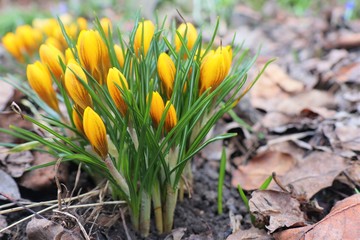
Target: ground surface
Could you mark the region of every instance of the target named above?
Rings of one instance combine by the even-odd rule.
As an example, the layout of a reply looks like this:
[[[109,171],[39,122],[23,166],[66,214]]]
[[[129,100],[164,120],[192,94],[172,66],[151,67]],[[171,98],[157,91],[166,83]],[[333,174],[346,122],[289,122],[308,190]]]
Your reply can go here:
[[[236,44],[245,40],[245,46],[256,52],[262,46],[255,70],[248,78],[252,78],[266,61],[275,57],[276,61],[270,66],[252,92],[235,108],[235,112],[253,127],[251,131],[227,115],[215,128],[215,132],[237,132],[239,136],[224,143],[214,143],[193,160],[194,185],[191,197],[179,203],[176,209],[174,231],[172,235],[157,236],[152,226],[153,232],[148,239],[258,239],[295,239],[306,231],[301,228],[291,228],[305,226],[308,238],[321,235],[328,226],[341,231],[349,231],[359,218],[348,213],[359,209],[359,198],[354,194],[360,183],[359,153],[360,149],[360,34],[360,21],[345,22],[341,17],[343,13],[341,8],[321,11],[314,17],[295,17],[279,9],[267,9],[261,14],[239,5],[232,18],[233,24],[224,28],[223,42],[227,43],[232,39],[233,33],[237,32]],[[68,209],[69,213],[76,217],[93,239],[138,239],[131,229],[124,205],[112,205]],[[1,168],[16,179],[22,197],[35,202],[56,199],[56,187],[48,172],[44,171],[38,175],[23,177],[16,175],[27,164],[23,155],[15,157],[0,156]],[[250,202],[250,208],[258,225],[266,226],[265,230],[258,230],[251,227],[250,215],[239,195],[236,187],[239,183],[249,196],[272,172],[276,172],[278,182],[270,184],[269,191],[254,191]],[[111,201],[110,196],[104,195],[102,190],[92,190],[96,185],[82,172],[76,192],[81,188],[82,194],[92,191],[93,195],[75,200],[71,205]],[[217,215],[217,182],[222,145],[226,146],[228,159],[223,198],[224,214]],[[67,239],[83,239],[78,223],[72,217],[48,212],[39,214],[61,225],[66,229]],[[28,220],[13,227],[2,235],[2,239],[24,239]],[[9,225],[31,214],[28,210],[1,214],[0,226]],[[64,166],[62,180],[70,191],[75,182],[77,168]],[[11,115],[2,114],[1,123],[3,127],[11,121]],[[337,217],[347,217],[347,225],[335,221]],[[49,222],[36,222],[34,228],[43,225]],[[41,181],[50,183],[44,190]],[[32,209],[38,212],[49,205]],[[24,159],[24,165],[19,164],[19,159]],[[6,137],[1,135],[6,141],[14,141]],[[331,209],[338,202],[338,209]],[[9,201],[2,201],[1,205],[6,205]],[[51,203],[56,206],[56,201]]]

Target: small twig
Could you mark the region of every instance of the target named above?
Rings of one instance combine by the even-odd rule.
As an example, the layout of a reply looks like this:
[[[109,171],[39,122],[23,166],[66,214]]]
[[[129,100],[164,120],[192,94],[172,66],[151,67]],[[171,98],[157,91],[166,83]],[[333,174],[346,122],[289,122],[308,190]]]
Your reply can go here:
[[[88,192],[75,197],[67,198],[66,198],[62,200],[66,203],[71,201],[76,200],[83,197],[89,196],[93,196],[98,194],[99,192],[99,190],[93,190],[95,191]],[[50,204],[52,205],[50,206],[54,206],[53,204],[58,202],[58,200],[53,200],[49,201],[35,203],[31,203],[26,206],[26,208],[31,208],[41,206],[46,206]],[[20,206],[22,207],[17,207],[0,211],[0,215],[14,212],[24,210],[24,207]],[[17,203],[12,203],[15,204]],[[22,202],[21,204],[23,204]]]
[[[284,191],[291,194],[291,192],[287,189],[283,185],[278,178],[275,172],[273,172],[272,175],[272,177],[276,184]]]
[[[120,212],[122,220],[123,227],[125,231],[126,237],[127,235],[127,240],[131,240],[132,239],[129,234],[127,226],[125,220],[124,214],[124,210],[122,209],[120,209]]]
[[[50,210],[57,207],[57,205],[53,205],[41,210],[37,212],[36,213],[21,219],[21,220],[18,221],[2,229],[0,229],[0,233],[1,233],[21,223],[30,219],[36,215],[41,216],[40,213],[42,213]]]
[[[76,189],[78,185],[80,179],[81,173],[82,163],[80,163],[78,167],[78,168],[75,180],[74,186],[72,191],[71,192],[70,197],[72,197],[74,193],[74,192]]]
[[[77,223],[80,228],[80,229],[84,236],[86,240],[90,240],[90,238],[87,233],[85,229],[81,223],[78,219],[79,218],[77,218],[71,214],[67,212],[65,212],[59,211],[55,209],[52,211],[58,213],[63,214],[71,218],[76,220]]]

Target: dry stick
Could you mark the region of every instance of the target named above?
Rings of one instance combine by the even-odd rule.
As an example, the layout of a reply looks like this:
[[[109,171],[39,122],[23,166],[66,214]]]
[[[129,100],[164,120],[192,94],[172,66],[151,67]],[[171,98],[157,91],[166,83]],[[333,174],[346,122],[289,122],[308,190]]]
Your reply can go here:
[[[80,178],[81,172],[82,163],[80,163],[78,167],[78,168],[75,181],[73,189],[71,192],[70,197],[72,197],[74,193],[76,188],[77,188]]]
[[[125,231],[126,237],[127,235],[127,240],[132,240],[132,239],[129,234],[126,223],[125,224],[125,219],[123,210],[121,209],[120,208],[120,212],[122,220],[123,227]]]
[[[86,240],[91,240],[87,233],[86,232],[85,228],[83,226],[78,219],[79,218],[77,218],[71,214],[67,212],[64,212],[53,209],[55,210],[52,211],[58,213],[63,214],[71,218],[75,219],[80,228],[80,229],[84,236]]]
[[[57,205],[53,205],[49,207],[44,209],[37,212],[35,213],[37,214],[33,214],[24,218],[2,229],[0,229],[0,233],[1,233],[21,223],[30,219],[36,215],[38,216],[39,214],[47,211],[57,207]]]
[[[55,206],[53,204],[58,202],[58,200],[52,200],[50,201],[40,202],[36,203],[32,203],[26,206],[26,208],[31,208],[35,207],[48,205],[51,204],[51,206]],[[64,202],[69,202],[73,200],[76,200],[83,197],[88,196],[96,195],[99,190],[93,190],[95,191],[88,192],[84,194],[74,197],[70,198],[66,198],[65,197]],[[22,205],[21,207],[11,208],[13,209],[8,209],[0,211],[0,215],[19,211],[24,210],[24,208]]]
[[[62,158],[60,158],[56,161],[55,168],[55,181],[57,188],[57,192],[58,208],[60,212],[62,210],[61,193],[62,193],[61,186],[60,182],[58,178],[58,170],[61,163]]]

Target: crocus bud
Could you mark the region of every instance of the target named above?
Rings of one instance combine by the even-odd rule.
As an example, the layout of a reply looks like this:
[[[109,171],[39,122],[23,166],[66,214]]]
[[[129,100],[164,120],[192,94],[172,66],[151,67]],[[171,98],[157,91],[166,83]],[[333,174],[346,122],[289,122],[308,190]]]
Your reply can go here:
[[[124,63],[125,59],[124,54],[122,48],[118,45],[115,44],[114,46],[114,50],[116,55],[116,57],[120,66],[121,67],[123,68],[124,67]]]
[[[185,40],[187,49],[190,50],[192,49],[195,43],[198,36],[197,30],[195,28],[191,23],[183,23],[178,27],[177,31],[182,37]],[[175,47],[177,52],[180,51],[182,44],[177,34],[175,36]]]
[[[143,50],[144,56],[146,56],[152,39],[154,34],[155,28],[154,24],[150,20],[146,20],[146,21],[139,22],[135,35],[134,43],[134,47],[135,53],[138,57]]]
[[[32,28],[31,26],[27,25],[23,25],[18,27],[17,26],[16,33],[17,37],[19,38],[25,50],[28,55],[32,55],[38,48],[42,40],[42,35],[40,30]]]
[[[152,95],[151,103],[150,108],[150,114],[155,127],[159,127],[158,126],[161,120],[163,112],[164,112],[164,103],[162,98],[159,93],[154,91]]]
[[[65,60],[66,64],[70,63],[70,61],[75,61],[75,57],[73,53],[71,48],[67,48],[65,51]]]
[[[176,71],[175,65],[170,56],[165,53],[161,53],[158,59],[157,66],[157,71],[163,86],[165,89],[168,98],[170,98],[172,94],[174,82]]]
[[[127,106],[123,98],[123,95],[119,89],[119,88],[124,89],[128,89],[128,86],[127,81],[123,74],[117,69],[114,67],[109,69],[109,72],[107,76],[107,85],[110,95],[114,102],[117,108],[124,117],[125,115],[127,110]]]
[[[76,23],[77,21],[78,28],[80,31],[83,30],[87,29],[87,20],[85,18],[81,17],[79,17],[78,19],[77,17]]]
[[[62,52],[54,46],[52,45],[46,44],[42,44],[40,47],[39,52],[41,61],[46,65],[47,65],[50,70],[54,75],[57,79],[61,79],[61,77],[63,73],[62,68],[60,62],[60,58],[64,63],[64,56]]]
[[[106,18],[102,18],[101,20],[100,18],[100,24],[102,28],[103,29],[106,36],[107,37],[109,37],[109,31],[112,31],[112,24],[110,20],[111,19]]]
[[[81,82],[80,79],[86,83],[87,85],[87,79],[85,74],[82,68],[74,61],[70,61],[70,62],[67,66],[64,79],[65,87],[69,95],[74,102],[82,109],[84,109],[89,106],[92,106],[92,101],[91,97]]]
[[[231,60],[229,54],[229,50],[223,47],[219,47],[215,52],[209,52],[203,59],[200,69],[200,95],[209,88],[211,87],[212,91],[216,89],[225,78],[230,70],[231,64]]]
[[[60,112],[57,98],[56,97],[56,93],[52,85],[52,83],[51,76],[46,66],[37,60],[34,64],[29,64],[27,67],[26,75],[27,74],[28,81],[31,87],[37,94],[46,104],[57,112]]]
[[[83,124],[83,120],[82,113],[80,113],[84,110],[77,108],[75,104],[73,107],[72,114],[72,116],[73,122],[76,128],[80,133],[84,134]]]
[[[2,38],[2,42],[4,47],[17,61],[22,62],[24,61],[24,57],[22,52],[21,49],[21,43],[15,34],[11,32],[9,32]]]
[[[93,30],[84,30],[81,31],[77,41],[78,51],[79,56],[81,63],[88,72],[101,84],[103,83],[104,77],[107,73],[110,63],[106,46],[102,40],[98,32]]]
[[[108,144],[106,136],[106,129],[104,123],[101,118],[91,107],[87,107],[84,112],[83,117],[83,126],[84,132],[95,152],[103,159],[105,159],[108,153]]]
[[[170,101],[167,101],[166,104],[165,109],[170,103],[170,106],[167,112],[165,119],[165,124],[164,122],[165,128],[165,130],[168,132],[170,132],[172,128],[174,128],[177,123],[177,118],[176,111],[173,105]]]

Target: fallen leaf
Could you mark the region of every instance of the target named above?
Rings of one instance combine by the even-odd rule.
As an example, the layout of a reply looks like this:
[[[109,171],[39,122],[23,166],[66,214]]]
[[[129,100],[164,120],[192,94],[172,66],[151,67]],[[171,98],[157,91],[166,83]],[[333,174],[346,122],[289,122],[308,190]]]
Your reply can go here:
[[[360,239],[360,220],[359,216],[360,208],[360,194],[356,194],[341,201],[337,202],[328,215],[323,219],[317,223],[310,226],[303,227],[299,228],[290,229],[274,234],[275,239],[280,240],[313,240],[324,239],[328,240],[351,239]]]
[[[228,236],[226,240],[250,240],[254,239],[263,240],[269,240],[274,239],[269,235],[267,234],[265,230],[256,228],[254,227],[249,228],[251,229],[241,230],[240,230]]]
[[[297,226],[305,226],[305,221],[303,212],[300,209],[300,203],[289,194],[289,193],[270,190],[258,190],[253,192],[250,200],[249,201],[249,206],[251,214],[255,217],[256,223],[261,226],[265,225],[265,227],[269,230],[270,234],[280,228],[286,227]]]
[[[17,184],[11,176],[9,175],[4,171],[0,169],[0,193],[1,193],[9,197],[14,200],[19,200],[21,197]],[[7,199],[0,195],[0,199],[2,200]]]
[[[343,148],[350,149],[356,151],[360,151],[360,130],[359,126],[348,126],[350,125],[344,126],[346,125],[339,123],[335,123],[335,127],[336,125],[335,132],[340,141]]]
[[[23,176],[19,179],[19,185],[34,190],[39,190],[51,187],[54,182],[55,175],[55,171],[54,166],[49,166],[25,172]],[[32,165],[36,166],[58,160],[51,155],[46,153],[35,152],[34,157],[35,159]],[[61,164],[59,167],[58,177],[60,182],[64,182],[68,179],[67,177],[68,173],[66,164]]]
[[[6,172],[8,172],[12,177],[17,178],[21,177],[27,168],[29,168],[34,158],[30,151],[26,151],[22,152],[9,154],[7,153],[8,149],[4,147],[0,147],[0,162],[5,166]]]
[[[0,215],[0,229],[3,229],[7,227],[8,225],[6,219],[7,218],[3,215]],[[8,234],[10,231],[9,229],[5,231],[0,233],[0,238],[2,238],[4,234]]]
[[[0,111],[4,110],[7,106],[10,101],[11,101],[15,91],[13,87],[9,84],[4,81],[0,81],[0,97],[1,95],[0,102]]]
[[[2,128],[9,129],[9,125],[14,125],[21,128],[28,129],[32,129],[33,127],[32,123],[26,120],[22,119],[20,115],[13,112],[0,112],[0,128]],[[0,136],[1,142],[8,143],[18,143],[23,142],[22,138],[21,140],[11,135],[0,132]]]
[[[187,229],[185,228],[175,228],[177,229],[173,229],[170,234],[166,236],[164,240],[181,240]]]
[[[245,190],[253,190],[259,188],[264,181],[274,172],[281,176],[290,170],[294,166],[296,162],[294,158],[290,155],[285,153],[272,151],[267,151],[260,154],[251,159],[248,164],[243,166],[239,166],[238,169],[232,172],[232,185],[236,187],[240,184],[241,187]]]
[[[351,63],[340,68],[336,74],[335,75],[335,81],[336,79],[339,83],[348,82],[359,83],[360,75],[360,64],[358,63]]]
[[[348,167],[343,158],[327,152],[314,151],[309,155],[305,158],[299,160],[295,167],[281,176],[278,177],[283,185],[291,185],[294,189],[296,193],[303,195],[308,199],[324,188],[331,186],[335,178],[343,171]],[[279,190],[278,186],[275,186],[275,190]]]
[[[82,240],[83,238],[75,231],[68,230],[64,228],[61,224],[41,218],[42,219],[38,219],[34,217],[27,225],[26,230],[27,239],[30,240],[47,240],[51,239],[72,240]]]

